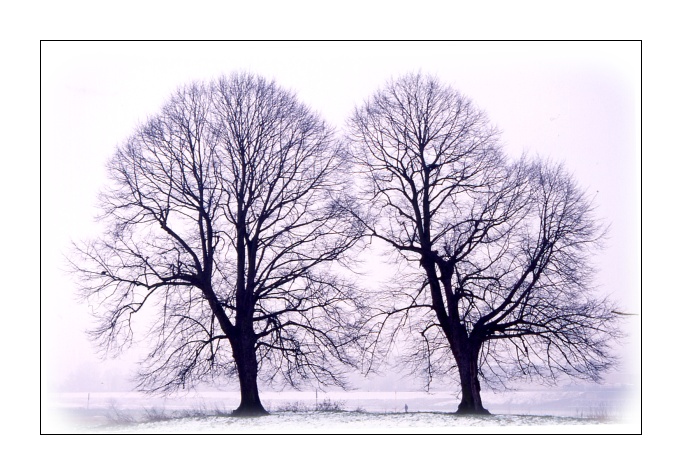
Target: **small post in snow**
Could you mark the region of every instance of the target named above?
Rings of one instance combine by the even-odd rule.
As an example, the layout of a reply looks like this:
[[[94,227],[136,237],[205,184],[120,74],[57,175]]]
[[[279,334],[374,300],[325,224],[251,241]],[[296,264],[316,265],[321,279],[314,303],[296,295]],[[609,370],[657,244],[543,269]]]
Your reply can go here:
[[[405,413],[409,412],[408,411],[408,406],[409,405],[405,404],[404,409],[405,409]]]

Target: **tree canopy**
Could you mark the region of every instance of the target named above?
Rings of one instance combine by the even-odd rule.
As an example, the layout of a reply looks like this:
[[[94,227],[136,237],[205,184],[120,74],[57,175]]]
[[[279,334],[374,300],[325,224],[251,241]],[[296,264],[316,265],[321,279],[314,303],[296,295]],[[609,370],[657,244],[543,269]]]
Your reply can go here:
[[[405,275],[399,275],[389,304],[383,307],[377,334],[395,335],[385,317],[392,316],[394,325],[404,326],[414,333],[412,352],[405,353],[405,361],[427,377],[427,385],[436,374],[457,374],[463,391],[459,413],[486,413],[480,398],[480,379],[503,382],[512,376],[554,378],[560,373],[596,380],[615,361],[608,347],[619,334],[616,315],[609,301],[593,296],[591,254],[599,246],[604,235],[588,199],[564,168],[542,160],[508,159],[499,144],[497,131],[469,99],[432,77],[414,73],[391,81],[355,110],[348,126],[349,151],[361,180],[358,191],[361,208],[356,212],[370,235],[387,243],[406,264]]]
[[[96,313],[100,323],[93,334],[104,347],[115,349],[132,341],[135,315],[145,307],[154,306],[149,337],[154,343],[138,377],[141,389],[169,390],[237,373],[242,390],[242,412],[264,412],[258,398],[256,372],[264,379],[297,385],[298,381],[312,379],[326,384],[343,382],[335,362],[354,364],[347,350],[357,340],[358,298],[352,283],[338,276],[337,267],[343,264],[343,256],[359,238],[363,229],[339,202],[346,187],[344,168],[332,130],[291,93],[260,77],[238,73],[209,83],[196,83],[180,88],[158,114],[142,125],[108,162],[110,185],[101,195],[102,221],[108,226],[103,236],[78,247],[79,258],[75,266],[81,276],[82,294],[102,304]]]

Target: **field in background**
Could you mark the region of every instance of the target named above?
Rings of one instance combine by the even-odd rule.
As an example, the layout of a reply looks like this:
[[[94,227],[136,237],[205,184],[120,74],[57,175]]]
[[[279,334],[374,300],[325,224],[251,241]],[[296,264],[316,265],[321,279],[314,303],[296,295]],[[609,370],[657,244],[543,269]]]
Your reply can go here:
[[[164,397],[154,397],[134,392],[63,393],[44,396],[41,423],[42,433],[103,431],[110,432],[280,432],[329,431],[333,432],[399,430],[445,432],[456,427],[525,426],[554,426],[634,423],[632,409],[634,395],[626,386],[614,385],[595,389],[576,386],[560,388],[510,391],[499,393],[483,392],[484,405],[497,417],[491,419],[452,417],[458,403],[458,395],[451,392],[376,392],[310,391],[262,392],[261,397],[264,405],[274,416],[247,421],[225,418],[239,403],[239,392],[200,392]]]

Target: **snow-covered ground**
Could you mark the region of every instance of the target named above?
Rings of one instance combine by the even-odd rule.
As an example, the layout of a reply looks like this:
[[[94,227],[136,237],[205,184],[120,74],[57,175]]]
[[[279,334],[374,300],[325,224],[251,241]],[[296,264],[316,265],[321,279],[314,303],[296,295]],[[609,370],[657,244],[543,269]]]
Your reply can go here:
[[[526,433],[640,433],[640,422],[633,405],[633,394],[624,386],[605,387],[597,391],[576,386],[549,390],[530,390],[483,394],[484,404],[495,415],[491,417],[465,417],[453,415],[458,403],[458,395],[451,392],[325,392],[263,392],[260,397],[271,416],[256,418],[240,418],[226,417],[239,404],[238,392],[201,392],[165,397],[152,397],[133,392],[62,393],[45,396],[41,416],[41,432],[46,433],[100,432],[111,433],[473,433]]]

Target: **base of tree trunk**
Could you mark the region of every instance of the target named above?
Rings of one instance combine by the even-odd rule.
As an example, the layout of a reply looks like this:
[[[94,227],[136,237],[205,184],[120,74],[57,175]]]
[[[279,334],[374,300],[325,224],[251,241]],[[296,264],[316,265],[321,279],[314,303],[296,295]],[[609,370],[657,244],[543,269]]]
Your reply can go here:
[[[482,407],[478,408],[467,406],[462,407],[461,403],[458,409],[455,414],[458,415],[492,415],[488,410]]]
[[[251,406],[246,406],[240,405],[237,409],[233,411],[231,415],[235,417],[257,417],[264,416],[269,414],[261,405]]]

